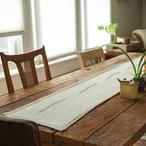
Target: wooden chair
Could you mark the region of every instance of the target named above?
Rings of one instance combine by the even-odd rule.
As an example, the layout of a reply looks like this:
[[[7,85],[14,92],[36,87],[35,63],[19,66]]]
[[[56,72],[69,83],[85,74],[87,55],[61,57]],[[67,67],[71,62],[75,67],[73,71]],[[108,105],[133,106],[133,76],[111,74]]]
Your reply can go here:
[[[31,121],[23,120],[14,119],[2,117],[0,117],[0,146],[41,146],[39,131],[37,124]]]
[[[144,43],[140,35],[136,33],[132,33],[131,36],[131,41],[139,41],[139,49],[138,47],[139,50],[137,51],[141,52],[145,52],[144,45]]]
[[[50,80],[51,78],[50,69],[48,63],[44,46],[41,49],[35,50],[31,52],[26,53],[17,55],[7,55],[2,52],[0,54],[2,61],[2,63],[6,80],[8,90],[9,94],[14,92],[14,87],[12,81],[11,74],[10,76],[10,71],[8,63],[10,61],[15,63],[18,69],[19,74],[22,82],[23,88],[28,88],[34,85],[38,84],[38,79],[35,66],[35,62],[34,60],[37,56],[41,55],[43,59],[44,66],[46,78],[46,80]]]
[[[82,68],[84,68],[90,65],[93,65],[97,63],[101,62],[105,60],[105,55],[102,48],[92,48],[92,49],[82,52],[78,52],[78,56],[81,69]]]
[[[131,34],[131,40],[134,41],[139,41],[139,52],[145,52],[146,50],[146,29],[135,29]]]

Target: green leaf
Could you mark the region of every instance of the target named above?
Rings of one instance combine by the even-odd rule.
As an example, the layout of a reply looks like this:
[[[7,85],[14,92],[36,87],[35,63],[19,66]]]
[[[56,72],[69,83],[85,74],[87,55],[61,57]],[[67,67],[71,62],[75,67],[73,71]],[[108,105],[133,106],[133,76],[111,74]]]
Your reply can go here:
[[[131,59],[127,52],[126,52],[122,49],[120,48],[116,48],[122,51],[121,52],[127,56],[133,67],[134,73],[134,78],[137,79],[141,78],[143,76],[142,72],[143,74],[143,68],[145,64],[146,66],[146,60],[144,60],[145,55],[146,57],[146,52],[144,53],[143,54],[140,59],[138,65],[138,66],[134,64],[133,60]]]
[[[98,29],[102,31],[104,31],[108,33],[112,36],[114,36],[114,41],[116,38],[116,32],[119,26],[119,24],[117,23],[112,23],[106,26],[102,25],[98,26]]]

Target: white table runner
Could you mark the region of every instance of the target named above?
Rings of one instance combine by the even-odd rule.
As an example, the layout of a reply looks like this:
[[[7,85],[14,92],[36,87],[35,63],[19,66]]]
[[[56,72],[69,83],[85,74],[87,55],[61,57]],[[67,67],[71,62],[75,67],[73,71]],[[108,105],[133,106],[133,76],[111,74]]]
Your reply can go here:
[[[38,100],[9,112],[4,113],[5,116],[10,117],[31,120],[41,125],[43,125],[60,131],[64,130],[76,121],[95,107],[111,97],[119,92],[119,83],[116,78],[124,79],[122,78],[132,79],[133,77],[132,73],[133,71],[132,66],[130,62],[127,62],[113,69],[97,75],[95,75],[87,79],[82,81],[62,90],[48,96],[46,96]],[[135,63],[136,61],[140,59],[135,59]]]

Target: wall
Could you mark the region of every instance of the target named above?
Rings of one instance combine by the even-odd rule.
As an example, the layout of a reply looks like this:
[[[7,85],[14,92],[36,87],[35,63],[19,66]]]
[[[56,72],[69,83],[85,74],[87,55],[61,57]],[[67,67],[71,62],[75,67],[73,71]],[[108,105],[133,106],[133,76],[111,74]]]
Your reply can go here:
[[[138,28],[142,28],[142,7],[143,1],[141,0],[111,0],[112,4],[111,14],[112,22],[116,22],[120,24],[119,27],[117,34],[123,36],[130,36],[130,35],[133,30]]]
[[[146,0],[143,0],[143,28],[145,28],[146,30]]]

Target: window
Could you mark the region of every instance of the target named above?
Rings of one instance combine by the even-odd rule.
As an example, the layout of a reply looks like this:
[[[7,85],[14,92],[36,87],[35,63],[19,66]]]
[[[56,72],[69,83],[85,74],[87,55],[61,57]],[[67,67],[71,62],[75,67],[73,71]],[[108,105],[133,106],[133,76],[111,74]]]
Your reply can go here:
[[[39,42],[38,46],[45,45],[47,53],[49,57],[49,58],[65,56],[76,52],[77,49],[81,50],[90,48],[106,44],[111,41],[110,40],[110,36],[106,33],[102,32],[97,29],[98,25],[104,24],[105,25],[110,23],[110,1],[104,0],[100,1],[94,0],[38,0],[35,4],[35,8],[37,8],[36,13],[37,24],[36,28],[37,40]],[[76,30],[80,31],[81,32],[76,32]],[[78,39],[76,42],[76,38]],[[79,5],[81,6],[76,6]],[[76,47],[79,46],[78,48]]]
[[[39,48],[44,44],[48,55],[49,59],[55,60],[54,59],[70,55],[75,54],[77,50],[89,49],[90,48],[108,43],[110,39],[110,37],[107,33],[101,32],[97,30],[98,25],[110,23],[110,1],[104,0],[100,1],[94,0],[24,0],[26,1],[20,0],[0,0],[0,21],[1,19],[0,28],[0,50],[8,54],[16,54],[24,52],[31,51],[35,48]],[[25,33],[24,30],[24,23],[25,25]]]
[[[21,52],[22,50],[22,34],[24,30],[23,13],[22,4],[22,0],[12,0],[14,1],[6,0],[0,0],[1,5],[0,6],[0,41],[0,51],[1,51],[8,54],[16,54]]]
[[[50,58],[67,55],[74,53],[75,53],[76,49],[76,31],[75,12],[75,0],[40,0],[39,3],[40,7],[37,12],[37,17],[39,17],[41,23],[40,24],[39,29],[37,26],[37,35],[41,36],[41,44],[38,45],[45,45],[46,51],[49,57]],[[38,33],[40,30],[40,34]]]
[[[106,44],[110,42],[110,35],[105,32],[102,31],[102,32],[97,29],[99,25],[106,25],[110,23],[110,1],[108,0],[85,0],[85,10],[86,16],[85,20],[86,34],[86,47],[89,48]]]
[[[9,51],[8,50],[9,47],[8,46],[9,42],[8,44],[8,39],[6,38],[0,38],[0,51],[6,53],[4,54],[8,54]]]
[[[0,0],[0,22],[1,20],[0,25],[0,36],[4,36],[4,35],[6,36],[11,35],[23,33],[21,32],[24,31],[23,15],[22,4],[22,0]]]
[[[18,36],[12,36],[4,37],[0,37],[0,51],[5,53],[6,54],[18,54],[23,52],[22,43],[22,36],[20,35],[16,35]]]
[[[7,0],[0,0],[0,36],[0,52],[3,52],[7,54],[15,54],[22,53],[23,49],[22,36],[22,34],[24,30],[23,13],[22,4],[23,0],[11,0],[13,1]],[[2,72],[2,68],[1,61],[0,62],[0,72]],[[16,68],[12,64],[10,68],[12,69]]]

